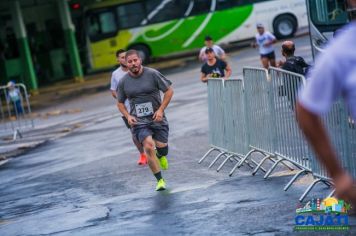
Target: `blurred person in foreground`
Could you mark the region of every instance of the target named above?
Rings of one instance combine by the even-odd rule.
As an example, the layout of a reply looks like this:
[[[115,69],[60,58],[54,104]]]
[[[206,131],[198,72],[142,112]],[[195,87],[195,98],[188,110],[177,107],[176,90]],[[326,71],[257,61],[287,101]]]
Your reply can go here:
[[[356,0],[348,0],[348,10],[353,21],[344,28],[337,37],[332,40],[324,52],[317,58],[315,66],[308,77],[308,82],[306,86],[299,96],[297,107],[297,117],[301,128],[317,155],[320,161],[324,164],[334,183],[337,197],[342,199],[356,207],[356,182],[348,172],[343,169],[326,131],[321,121],[320,116],[328,111],[332,105],[332,103],[340,97],[346,102],[353,118],[356,119],[356,48],[355,40],[356,34]]]

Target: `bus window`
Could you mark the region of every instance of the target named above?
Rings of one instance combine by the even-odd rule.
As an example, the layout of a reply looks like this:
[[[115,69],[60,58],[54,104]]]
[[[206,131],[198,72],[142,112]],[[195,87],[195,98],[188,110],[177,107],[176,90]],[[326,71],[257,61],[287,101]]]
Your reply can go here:
[[[115,16],[113,12],[109,11],[104,11],[106,12],[101,12],[91,13],[87,22],[89,34],[91,41],[94,41],[113,36],[117,31],[117,28],[115,20]]]
[[[194,0],[194,6],[192,10],[190,15],[194,15],[207,13],[210,12],[212,1],[200,0]]]
[[[244,4],[244,1],[242,0],[218,0],[217,3],[217,9],[220,10],[224,9],[228,9],[232,7],[236,7],[237,6],[242,5]],[[246,4],[248,3],[245,3],[245,5]]]
[[[184,15],[188,8],[190,1],[188,0],[182,0],[180,1],[176,0],[174,1],[163,1],[159,4],[157,4],[155,8],[152,8],[152,6],[147,6],[147,9],[151,9],[152,10],[148,12],[148,21],[151,23],[156,23],[184,17]],[[149,4],[153,1],[148,1],[147,5],[151,5]]]
[[[121,5],[117,7],[118,23],[120,29],[127,28],[132,28],[144,24],[145,16],[146,15],[144,9],[143,3],[142,2],[138,2],[136,3]]]
[[[345,9],[345,1],[343,0],[317,0],[313,1],[310,1],[310,4],[313,4],[312,9],[316,10],[311,12],[311,18],[314,24],[319,25],[333,25],[344,24],[348,21],[348,17],[347,13]]]

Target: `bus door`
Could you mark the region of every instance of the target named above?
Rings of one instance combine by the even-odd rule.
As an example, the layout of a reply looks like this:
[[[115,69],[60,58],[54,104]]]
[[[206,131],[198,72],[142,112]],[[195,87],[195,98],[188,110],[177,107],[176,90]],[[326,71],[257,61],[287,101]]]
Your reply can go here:
[[[313,57],[320,52],[322,52],[324,47],[330,38],[334,37],[334,36],[340,28],[348,22],[348,15],[346,9],[346,0],[308,0],[308,8],[309,22],[312,50],[313,48]]]

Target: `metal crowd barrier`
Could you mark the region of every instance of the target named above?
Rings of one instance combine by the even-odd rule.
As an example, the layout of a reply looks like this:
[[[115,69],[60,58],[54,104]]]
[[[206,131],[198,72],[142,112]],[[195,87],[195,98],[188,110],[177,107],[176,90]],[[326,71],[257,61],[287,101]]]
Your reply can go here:
[[[239,79],[230,79],[225,81],[224,82],[224,109],[224,118],[226,142],[226,149],[229,150],[230,155],[225,158],[225,159],[217,169],[217,171],[220,171],[227,161],[232,159],[234,161],[240,162],[244,155],[248,150],[248,145],[246,136],[247,134],[246,130],[245,113],[243,90],[243,81]],[[248,162],[247,164],[251,166]]]
[[[214,160],[218,160],[221,156],[226,155],[226,150],[223,148],[225,144],[224,143],[225,136],[224,117],[223,103],[224,99],[223,92],[223,79],[212,79],[208,81],[208,101],[209,123],[209,130],[212,132],[209,132],[209,140],[211,148],[199,161],[200,164],[205,158],[207,158],[210,153],[218,151],[218,154]]]
[[[246,134],[244,119],[243,95],[243,84],[241,80],[235,79],[231,79],[226,81],[222,79],[209,79],[208,84],[208,100],[209,122],[209,140],[211,148],[199,161],[198,163],[200,163],[210,155],[213,151],[218,152],[218,154],[209,165],[210,169],[220,158],[225,157],[224,161],[220,165],[217,170],[218,171],[225,165],[227,161],[235,161],[239,162],[242,156],[242,152],[247,149],[247,143],[245,138]],[[237,117],[239,122],[235,122],[237,121],[235,117]]]
[[[244,80],[229,80],[213,79],[208,81],[209,120],[209,139],[212,148],[207,152],[199,162],[200,163],[213,151],[220,152],[209,166],[210,169],[221,157],[226,157],[217,170],[218,171],[229,161],[238,161],[230,173],[230,177],[237,168],[246,163],[254,169],[253,175],[260,169],[265,172],[261,165],[268,159],[274,163],[264,176],[265,179],[271,174],[278,164],[283,164],[290,169],[294,169],[286,163],[290,163],[299,170],[284,188],[285,192],[302,174],[312,173],[315,179],[299,199],[301,202],[317,183],[321,182],[330,187],[333,184],[326,171],[318,162],[298,126],[295,114],[297,93],[300,87],[306,83],[305,78],[301,75],[271,67],[268,71],[258,68],[245,67],[244,72]],[[330,112],[322,118],[343,165],[352,175],[356,178],[356,123],[350,117],[342,103],[338,102],[332,108]],[[256,163],[252,158],[252,154],[257,152],[264,156],[260,162]]]
[[[0,114],[1,118],[0,125],[0,135],[2,136],[12,134],[13,140],[16,140],[18,136],[22,139],[22,133],[24,130],[34,128],[34,123],[31,114],[31,109],[29,100],[29,96],[26,88],[24,84],[13,84],[10,86],[0,86]]]
[[[301,86],[305,85],[306,82],[304,76],[294,73],[275,68],[270,68],[269,73],[271,77],[274,112],[274,119],[276,126],[276,137],[277,143],[275,151],[276,156],[288,161],[298,168],[299,170],[284,188],[285,192],[301,175],[311,173],[311,167],[310,160],[313,159],[313,153],[309,147],[300,129],[299,129],[295,113],[297,94]]]
[[[274,113],[272,101],[271,86],[270,80],[268,78],[268,71],[264,69],[248,67],[243,67],[244,83],[244,94],[245,110],[248,122],[246,124],[248,131],[249,129],[248,138],[249,146],[250,150],[239,163],[237,163],[231,171],[230,176],[234,173],[237,168],[241,167],[244,162],[245,161],[252,158],[252,154],[259,153],[265,157],[257,165],[253,172],[253,176],[259,169],[266,172],[262,165],[267,159],[275,163],[279,163],[279,161],[274,154],[276,142],[275,135],[275,125],[273,117]],[[265,176],[266,179],[272,171],[268,171]]]

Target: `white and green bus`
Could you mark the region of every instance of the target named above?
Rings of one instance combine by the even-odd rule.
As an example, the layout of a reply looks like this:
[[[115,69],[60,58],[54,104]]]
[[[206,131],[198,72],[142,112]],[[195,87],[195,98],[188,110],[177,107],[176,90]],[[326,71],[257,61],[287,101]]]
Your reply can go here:
[[[115,64],[114,55],[115,51],[120,48],[127,49],[135,49],[139,51],[146,62],[151,58],[157,58],[192,52],[203,46],[204,36],[209,35],[220,45],[228,44],[253,38],[256,33],[255,23],[261,22],[279,38],[291,37],[301,28],[307,28],[308,22],[305,0],[151,0],[141,1],[129,0],[125,1],[113,0],[107,0],[90,5],[85,11],[85,46],[88,50],[87,55],[89,67],[94,70],[111,67]]]

